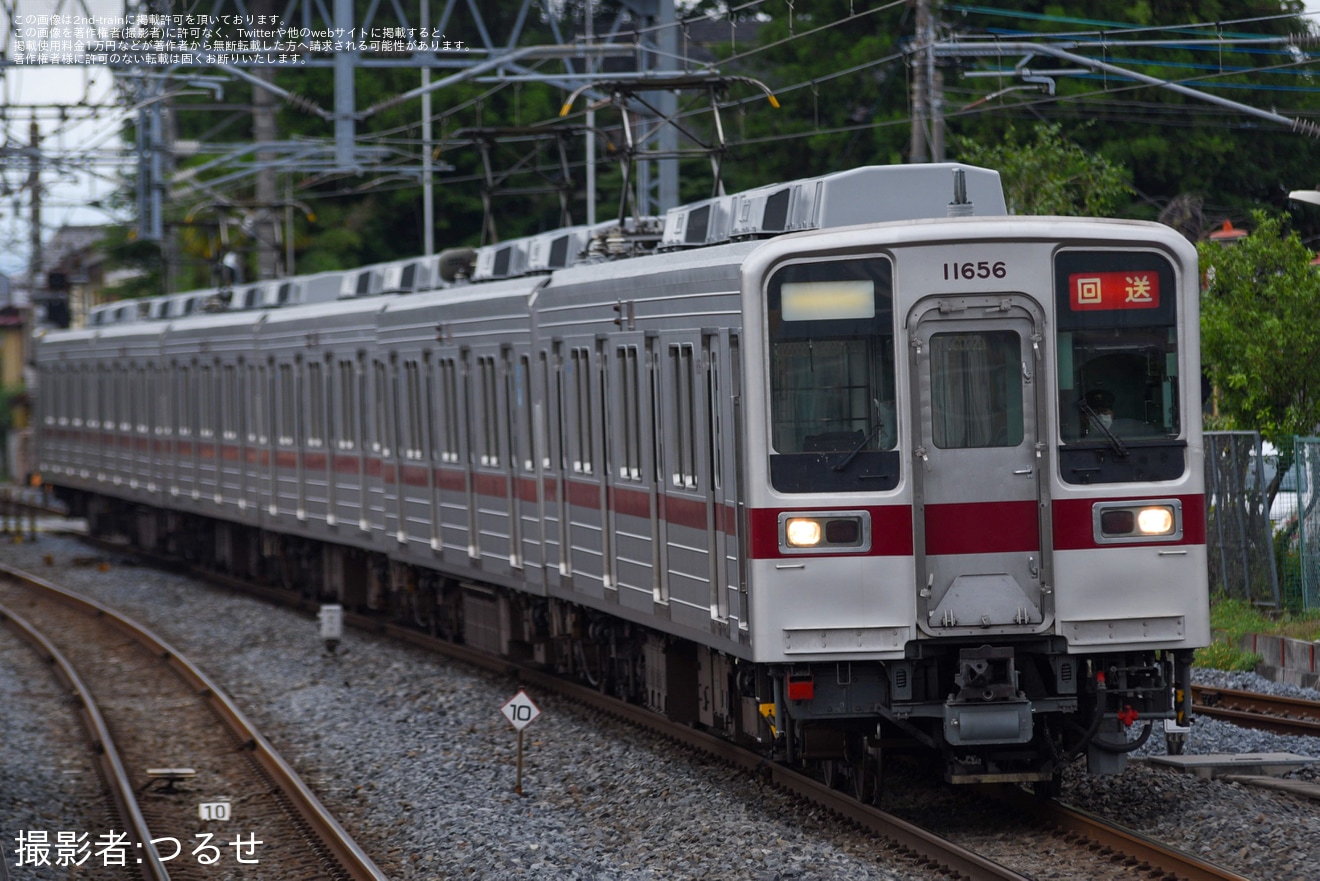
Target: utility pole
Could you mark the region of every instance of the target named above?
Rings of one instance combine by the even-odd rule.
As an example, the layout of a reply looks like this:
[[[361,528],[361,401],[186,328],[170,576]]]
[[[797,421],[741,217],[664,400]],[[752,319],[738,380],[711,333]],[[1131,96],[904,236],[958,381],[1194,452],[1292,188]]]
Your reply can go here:
[[[943,77],[935,63],[935,15],[930,7],[939,0],[917,0],[916,13],[916,49],[913,62],[912,124],[909,161],[913,163],[939,162],[944,160]]]
[[[272,279],[280,277],[280,254],[277,246],[276,211],[278,196],[278,183],[274,163],[276,158],[275,154],[258,150],[256,157],[258,170],[255,177],[255,205],[251,216],[252,226],[250,233],[256,245],[258,279]],[[276,97],[266,88],[252,88],[253,121],[253,139],[258,145],[277,140]],[[275,4],[270,0],[257,0],[251,6],[257,16],[273,16]],[[275,71],[269,67],[260,67],[253,72],[256,77],[267,83],[273,83]]]
[[[41,236],[41,221],[42,191],[40,175],[41,152],[39,127],[34,113],[30,125],[30,165],[27,185],[31,195],[30,259],[29,279],[30,297],[35,304],[44,259]]]

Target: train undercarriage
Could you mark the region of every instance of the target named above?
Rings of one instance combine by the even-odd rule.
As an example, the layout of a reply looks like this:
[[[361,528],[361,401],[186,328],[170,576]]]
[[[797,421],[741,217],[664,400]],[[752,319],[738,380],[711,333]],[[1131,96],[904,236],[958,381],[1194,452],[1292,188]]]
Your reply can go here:
[[[541,666],[672,718],[757,747],[777,761],[814,769],[825,781],[867,802],[878,798],[887,755],[917,751],[951,783],[1027,782],[1046,795],[1057,791],[1064,766],[1084,756],[1090,773],[1121,773],[1129,753],[1144,744],[1159,724],[1171,754],[1181,753],[1189,728],[1191,652],[1148,651],[1069,656],[1062,638],[1049,637],[975,645],[928,640],[910,644],[908,658],[886,662],[759,665],[564,600],[533,596],[406,564],[372,552],[79,492],[64,492],[72,514],[86,516],[93,536],[119,535],[143,551],[168,555],[205,569],[279,586],[314,601],[341,603],[348,610],[380,615],[478,650]]]

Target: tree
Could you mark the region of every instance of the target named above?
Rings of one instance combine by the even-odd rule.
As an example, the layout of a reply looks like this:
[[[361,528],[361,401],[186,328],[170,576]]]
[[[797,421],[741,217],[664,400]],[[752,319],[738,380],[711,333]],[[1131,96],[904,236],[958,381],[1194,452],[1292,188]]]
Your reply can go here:
[[[1020,141],[1016,127],[1010,126],[1000,142],[987,146],[965,138],[955,138],[954,144],[962,161],[999,170],[1009,213],[1029,215],[1118,216],[1131,192],[1125,169],[1100,155],[1089,153],[1063,136],[1060,124],[1042,124],[1035,127],[1033,139]]]
[[[1254,232],[1229,247],[1205,241],[1198,246],[1203,274],[1208,282],[1201,301],[1202,355],[1204,368],[1216,391],[1218,408],[1229,428],[1256,429],[1281,452],[1279,466],[1267,496],[1272,503],[1283,475],[1292,464],[1292,435],[1312,433],[1320,422],[1320,328],[1314,320],[1320,308],[1320,275],[1310,263],[1314,256],[1295,232],[1285,230],[1282,220],[1259,211],[1253,213]]]

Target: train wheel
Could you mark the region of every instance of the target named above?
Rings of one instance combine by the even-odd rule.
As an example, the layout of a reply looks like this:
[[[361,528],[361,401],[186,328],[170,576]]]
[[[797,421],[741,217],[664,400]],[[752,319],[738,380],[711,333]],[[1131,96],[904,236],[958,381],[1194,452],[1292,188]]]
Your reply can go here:
[[[882,756],[880,747],[871,743],[868,738],[862,738],[858,756],[850,763],[850,770],[853,796],[861,803],[873,805],[878,805],[882,789]]]

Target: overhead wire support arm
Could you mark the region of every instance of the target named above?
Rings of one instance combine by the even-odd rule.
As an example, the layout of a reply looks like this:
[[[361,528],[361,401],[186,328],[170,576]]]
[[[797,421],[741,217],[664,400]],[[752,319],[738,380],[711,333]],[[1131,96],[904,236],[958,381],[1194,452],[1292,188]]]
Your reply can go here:
[[[778,108],[779,104],[772,91],[764,83],[749,77],[700,74],[678,74],[629,79],[603,78],[581,86],[570,94],[561,109],[560,117],[567,116],[578,97],[588,90],[607,92],[611,95],[608,103],[618,108],[622,118],[623,149],[617,151],[623,180],[619,210],[619,223],[625,223],[638,156],[644,154],[648,158],[678,158],[704,152],[711,160],[713,176],[712,195],[720,195],[722,191],[722,159],[727,148],[719,107],[719,96],[734,82],[750,84],[762,91],[773,107]],[[678,111],[666,114],[641,97],[641,92],[690,90],[705,91],[709,95],[715,134],[712,143],[706,143],[697,133],[677,123]],[[696,150],[679,148],[655,151],[644,151],[638,146],[644,144],[653,132],[642,132],[639,138],[633,132],[634,119],[629,107],[631,101],[652,112],[658,120],[656,130],[669,125],[680,131],[698,145]]]
[[[1006,55],[1021,55],[1025,57],[1016,65],[1017,72],[1025,78],[1039,74],[1030,69],[1029,62],[1033,56],[1041,55],[1064,60],[1078,65],[1173,91],[1194,99],[1223,107],[1274,123],[1314,138],[1320,138],[1320,124],[1307,120],[1289,117],[1217,96],[1168,80],[1144,74],[1080,54],[1063,47],[1075,48],[1086,46],[1103,47],[1104,43],[1069,43],[1060,45],[1043,43],[1019,42],[997,42],[990,44],[972,44],[956,41],[935,43],[931,50],[939,57],[1000,57]],[[1297,37],[1258,41],[1277,45],[1297,45]]]
[[[470,80],[481,74],[531,58],[542,59],[570,59],[574,58],[631,56],[636,53],[637,47],[630,44],[618,43],[590,45],[529,46],[493,55],[452,75],[389,98],[370,107],[358,114],[358,119],[364,119],[429,92],[433,92],[459,82]]]

